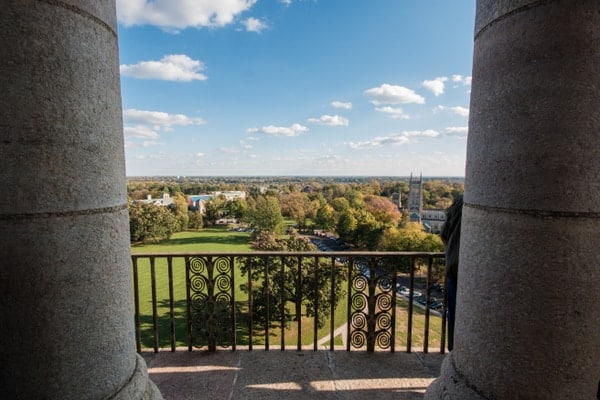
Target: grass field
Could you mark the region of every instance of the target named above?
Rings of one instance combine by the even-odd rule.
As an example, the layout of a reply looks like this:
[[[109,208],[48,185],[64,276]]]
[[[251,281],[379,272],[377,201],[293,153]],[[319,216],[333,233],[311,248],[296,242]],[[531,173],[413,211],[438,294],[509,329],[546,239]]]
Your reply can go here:
[[[206,228],[197,232],[191,231],[175,233],[170,239],[159,244],[150,244],[144,245],[136,244],[132,245],[132,253],[137,254],[163,252],[237,252],[252,251],[249,242],[249,233],[243,232],[230,231],[224,228]]]
[[[251,252],[248,233],[229,231],[223,228],[211,228],[196,232],[183,232],[175,234],[171,239],[160,244],[132,246],[132,253],[139,255],[151,253],[190,253],[213,252]],[[155,269],[156,277],[156,285],[158,336],[158,344],[160,348],[170,347],[169,294],[167,259],[162,257],[156,259]],[[144,258],[138,261],[138,272],[140,307],[140,327],[143,347],[153,348],[153,329],[151,273],[149,260]],[[185,263],[183,258],[173,258],[173,279],[175,334],[176,346],[187,346],[187,311],[186,304]],[[234,283],[236,306],[238,310],[236,328],[238,345],[246,346],[250,342],[246,315],[243,311],[247,309],[247,296],[238,286],[246,280],[237,269]],[[396,314],[396,349],[401,352],[406,348],[407,326],[407,303],[399,298]],[[418,347],[423,345],[425,319],[423,310],[415,306],[413,319],[412,342],[413,347]],[[431,316],[429,328],[429,347],[439,347],[440,342],[441,321],[439,317]],[[302,346],[312,345],[314,325],[312,318],[302,316]],[[347,299],[343,298],[336,310],[333,324],[336,329],[347,322]],[[292,322],[284,332],[286,347],[293,348],[297,342],[297,322]],[[272,348],[279,347],[281,342],[281,331],[279,323],[275,322],[269,328],[269,343]],[[253,328],[253,345],[265,345],[264,330]],[[317,338],[329,337],[330,320],[318,331]],[[334,338],[335,345],[341,345],[341,336]]]

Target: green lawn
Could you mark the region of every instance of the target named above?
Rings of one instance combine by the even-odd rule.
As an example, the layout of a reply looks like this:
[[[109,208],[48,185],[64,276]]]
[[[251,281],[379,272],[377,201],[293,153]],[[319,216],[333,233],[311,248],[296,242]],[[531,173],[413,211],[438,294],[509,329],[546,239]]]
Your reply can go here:
[[[175,233],[170,239],[159,244],[137,244],[132,245],[132,254],[167,252],[173,253],[178,252],[235,252],[252,251],[249,244],[249,233],[230,231],[225,228],[206,228],[197,232],[191,231]]]
[[[132,253],[137,255],[155,253],[191,253],[214,252],[252,252],[249,244],[250,238],[249,233],[230,231],[225,228],[209,228],[196,232],[192,231],[176,233],[170,239],[159,244],[143,245],[132,245]],[[153,321],[151,271],[149,259],[138,259],[138,271],[140,314],[140,327],[143,347],[153,347]],[[170,346],[169,292],[168,267],[166,258],[157,258],[155,263],[158,332],[159,347],[166,347]],[[173,258],[173,293],[174,303],[175,337],[177,346],[185,346],[187,342],[187,322],[185,260],[181,258]],[[247,298],[236,284],[236,300],[242,300]],[[240,283],[241,276],[238,271],[235,279]]]
[[[146,245],[132,245],[132,254],[157,253],[231,252],[251,252],[248,233],[228,231],[224,228],[211,228],[196,232],[183,232],[175,234],[171,239],[160,244]],[[170,337],[168,271],[166,258],[157,258],[155,263],[158,332],[159,347],[170,347]],[[173,258],[173,277],[175,336],[177,346],[187,346],[187,321],[185,271],[185,262],[183,258]],[[153,328],[150,263],[146,258],[138,260],[138,273],[140,305],[140,325],[143,347],[151,348],[153,344]],[[236,270],[234,287],[237,307],[241,312],[237,316],[237,344],[248,345],[248,331],[245,311],[247,307],[247,295],[239,289],[240,283],[248,281]],[[407,320],[406,302],[400,302],[397,310],[396,349],[401,352],[405,349]],[[424,312],[415,306],[414,312],[412,346],[422,346],[424,321]],[[438,347],[440,342],[441,323],[440,318],[432,316],[430,322],[430,336],[429,343],[431,347]],[[310,345],[313,341],[313,320],[304,316],[302,320],[302,345]],[[297,324],[293,321],[284,333],[287,348],[293,348],[297,341]],[[340,300],[335,316],[334,326],[338,327],[346,323],[346,298]],[[281,331],[276,321],[270,329],[269,341],[272,348],[278,347],[281,342]],[[261,329],[253,331],[253,345],[264,345],[264,333]],[[330,323],[326,321],[324,328],[319,330],[317,337],[322,338],[328,335]],[[336,345],[341,344],[336,337]]]

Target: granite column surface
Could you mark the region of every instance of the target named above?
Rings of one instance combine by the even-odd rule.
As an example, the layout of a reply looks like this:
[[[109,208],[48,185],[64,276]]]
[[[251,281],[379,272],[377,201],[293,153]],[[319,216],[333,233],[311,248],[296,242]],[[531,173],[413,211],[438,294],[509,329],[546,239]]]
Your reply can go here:
[[[444,362],[441,375],[428,390],[426,399],[595,399],[600,378],[600,179],[600,21],[600,3],[596,0],[567,1],[499,0],[477,0],[474,55],[458,290],[455,346]]]
[[[0,353],[0,397],[30,399],[161,399],[160,394],[148,378],[144,361],[135,352],[133,327],[130,259],[115,2],[86,0],[8,0],[3,2],[0,17],[0,157],[0,240]]]

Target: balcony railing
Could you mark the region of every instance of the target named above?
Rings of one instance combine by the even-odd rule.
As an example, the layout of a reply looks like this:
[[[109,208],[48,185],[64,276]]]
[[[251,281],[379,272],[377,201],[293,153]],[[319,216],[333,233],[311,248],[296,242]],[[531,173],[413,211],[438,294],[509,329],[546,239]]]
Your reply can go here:
[[[444,353],[446,326],[446,301],[440,301],[446,291],[434,285],[434,273],[439,280],[444,253],[406,252],[252,252],[248,253],[161,253],[132,255],[134,291],[136,344],[138,353],[144,348],[151,348],[157,353],[162,347],[175,351],[178,347],[197,348],[214,351],[218,348],[235,350],[242,347],[251,350],[255,347],[303,350],[319,348],[394,352],[399,345],[409,352],[416,348],[428,353],[432,336],[432,325],[436,325],[434,347]]]

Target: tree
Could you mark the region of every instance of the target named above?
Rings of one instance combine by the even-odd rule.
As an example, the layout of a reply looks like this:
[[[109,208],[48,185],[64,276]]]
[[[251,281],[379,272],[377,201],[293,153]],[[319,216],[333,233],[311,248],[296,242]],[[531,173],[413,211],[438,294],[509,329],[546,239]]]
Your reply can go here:
[[[220,196],[213,197],[205,202],[204,206],[205,210],[205,219],[209,224],[214,226],[219,218],[221,218],[226,200],[224,196],[220,194]]]
[[[310,209],[311,204],[307,194],[302,192],[291,192],[291,193],[281,196],[280,201],[282,214],[294,219],[300,227],[304,227],[306,223],[306,219]]]
[[[131,203],[129,206],[130,229],[131,241],[141,241],[145,243],[159,242],[170,238],[173,233],[177,231],[178,223],[174,215],[166,207],[151,204],[141,203]]]
[[[379,222],[385,225],[396,225],[401,216],[401,214],[397,207],[390,199],[377,196],[365,196],[366,210]]]
[[[199,230],[203,228],[203,221],[202,214],[198,211],[189,211],[188,214],[188,227],[191,229]]]
[[[348,200],[350,207],[354,208],[355,209],[360,209],[364,207],[364,195],[359,190],[353,189],[348,191],[344,194],[344,197]]]
[[[402,228],[390,228],[385,231],[379,249],[383,251],[410,251],[439,252],[444,251],[444,245],[438,235],[425,232],[419,223],[409,222]]]
[[[262,231],[266,231],[272,233],[277,233],[282,231],[284,220],[281,211],[278,199],[272,196],[265,196],[261,195],[256,198],[254,209],[248,212],[248,218],[252,226],[256,227],[257,230]]]
[[[341,239],[348,243],[355,244],[355,235],[358,223],[353,211],[349,209],[340,214],[336,227],[336,230]]]
[[[177,231],[182,231],[187,229],[189,224],[188,208],[188,204],[186,199],[184,195],[180,192],[175,192],[173,199],[173,203],[169,207],[173,213],[177,221],[178,225]]]
[[[287,323],[293,319],[297,320],[301,317],[303,305],[307,316],[316,318],[318,327],[322,327],[329,316],[332,302],[335,308],[343,294],[344,271],[340,268],[334,271],[335,281],[332,295],[331,288],[331,263],[326,260],[321,260],[317,266],[312,258],[300,259],[302,264],[298,265],[298,258],[290,256],[283,259],[276,257],[268,259],[262,258],[255,258],[252,270],[252,280],[262,284],[253,287],[252,295],[254,307],[253,312],[255,322],[263,325],[266,321],[267,297],[269,306],[269,314],[271,321],[279,321],[283,320]],[[307,239],[298,235],[296,231],[292,230],[286,239],[278,239],[271,233],[264,231],[257,234],[252,244],[256,250],[271,251],[315,251],[316,247]],[[248,265],[242,265],[241,270],[243,275],[249,274]],[[249,289],[246,284],[241,284],[241,289],[247,293]],[[289,308],[289,303],[294,304],[294,315]],[[265,274],[268,269],[268,279],[265,279]]]
[[[382,224],[378,222],[372,214],[365,210],[359,210],[354,213],[357,223],[354,235],[354,244],[361,248],[365,248],[371,251],[376,249],[379,243],[382,232]]]
[[[335,226],[336,221],[335,218],[335,211],[333,207],[328,204],[323,204],[318,210],[316,216],[316,224],[326,231],[332,230]]]
[[[342,197],[336,197],[338,198],[334,198],[331,202],[331,205],[334,209],[336,212],[341,213],[348,210],[350,208],[350,204],[348,200],[346,198]]]
[[[238,197],[234,199],[227,202],[226,207],[228,211],[229,215],[233,217],[239,221],[243,220],[248,210],[248,205],[243,198]]]
[[[403,228],[389,228],[384,231],[379,245],[378,250],[385,251],[411,251],[434,252],[444,252],[444,246],[439,235],[425,232],[419,223],[407,222]],[[402,270],[407,271],[410,265],[408,260],[404,260],[401,266]]]

